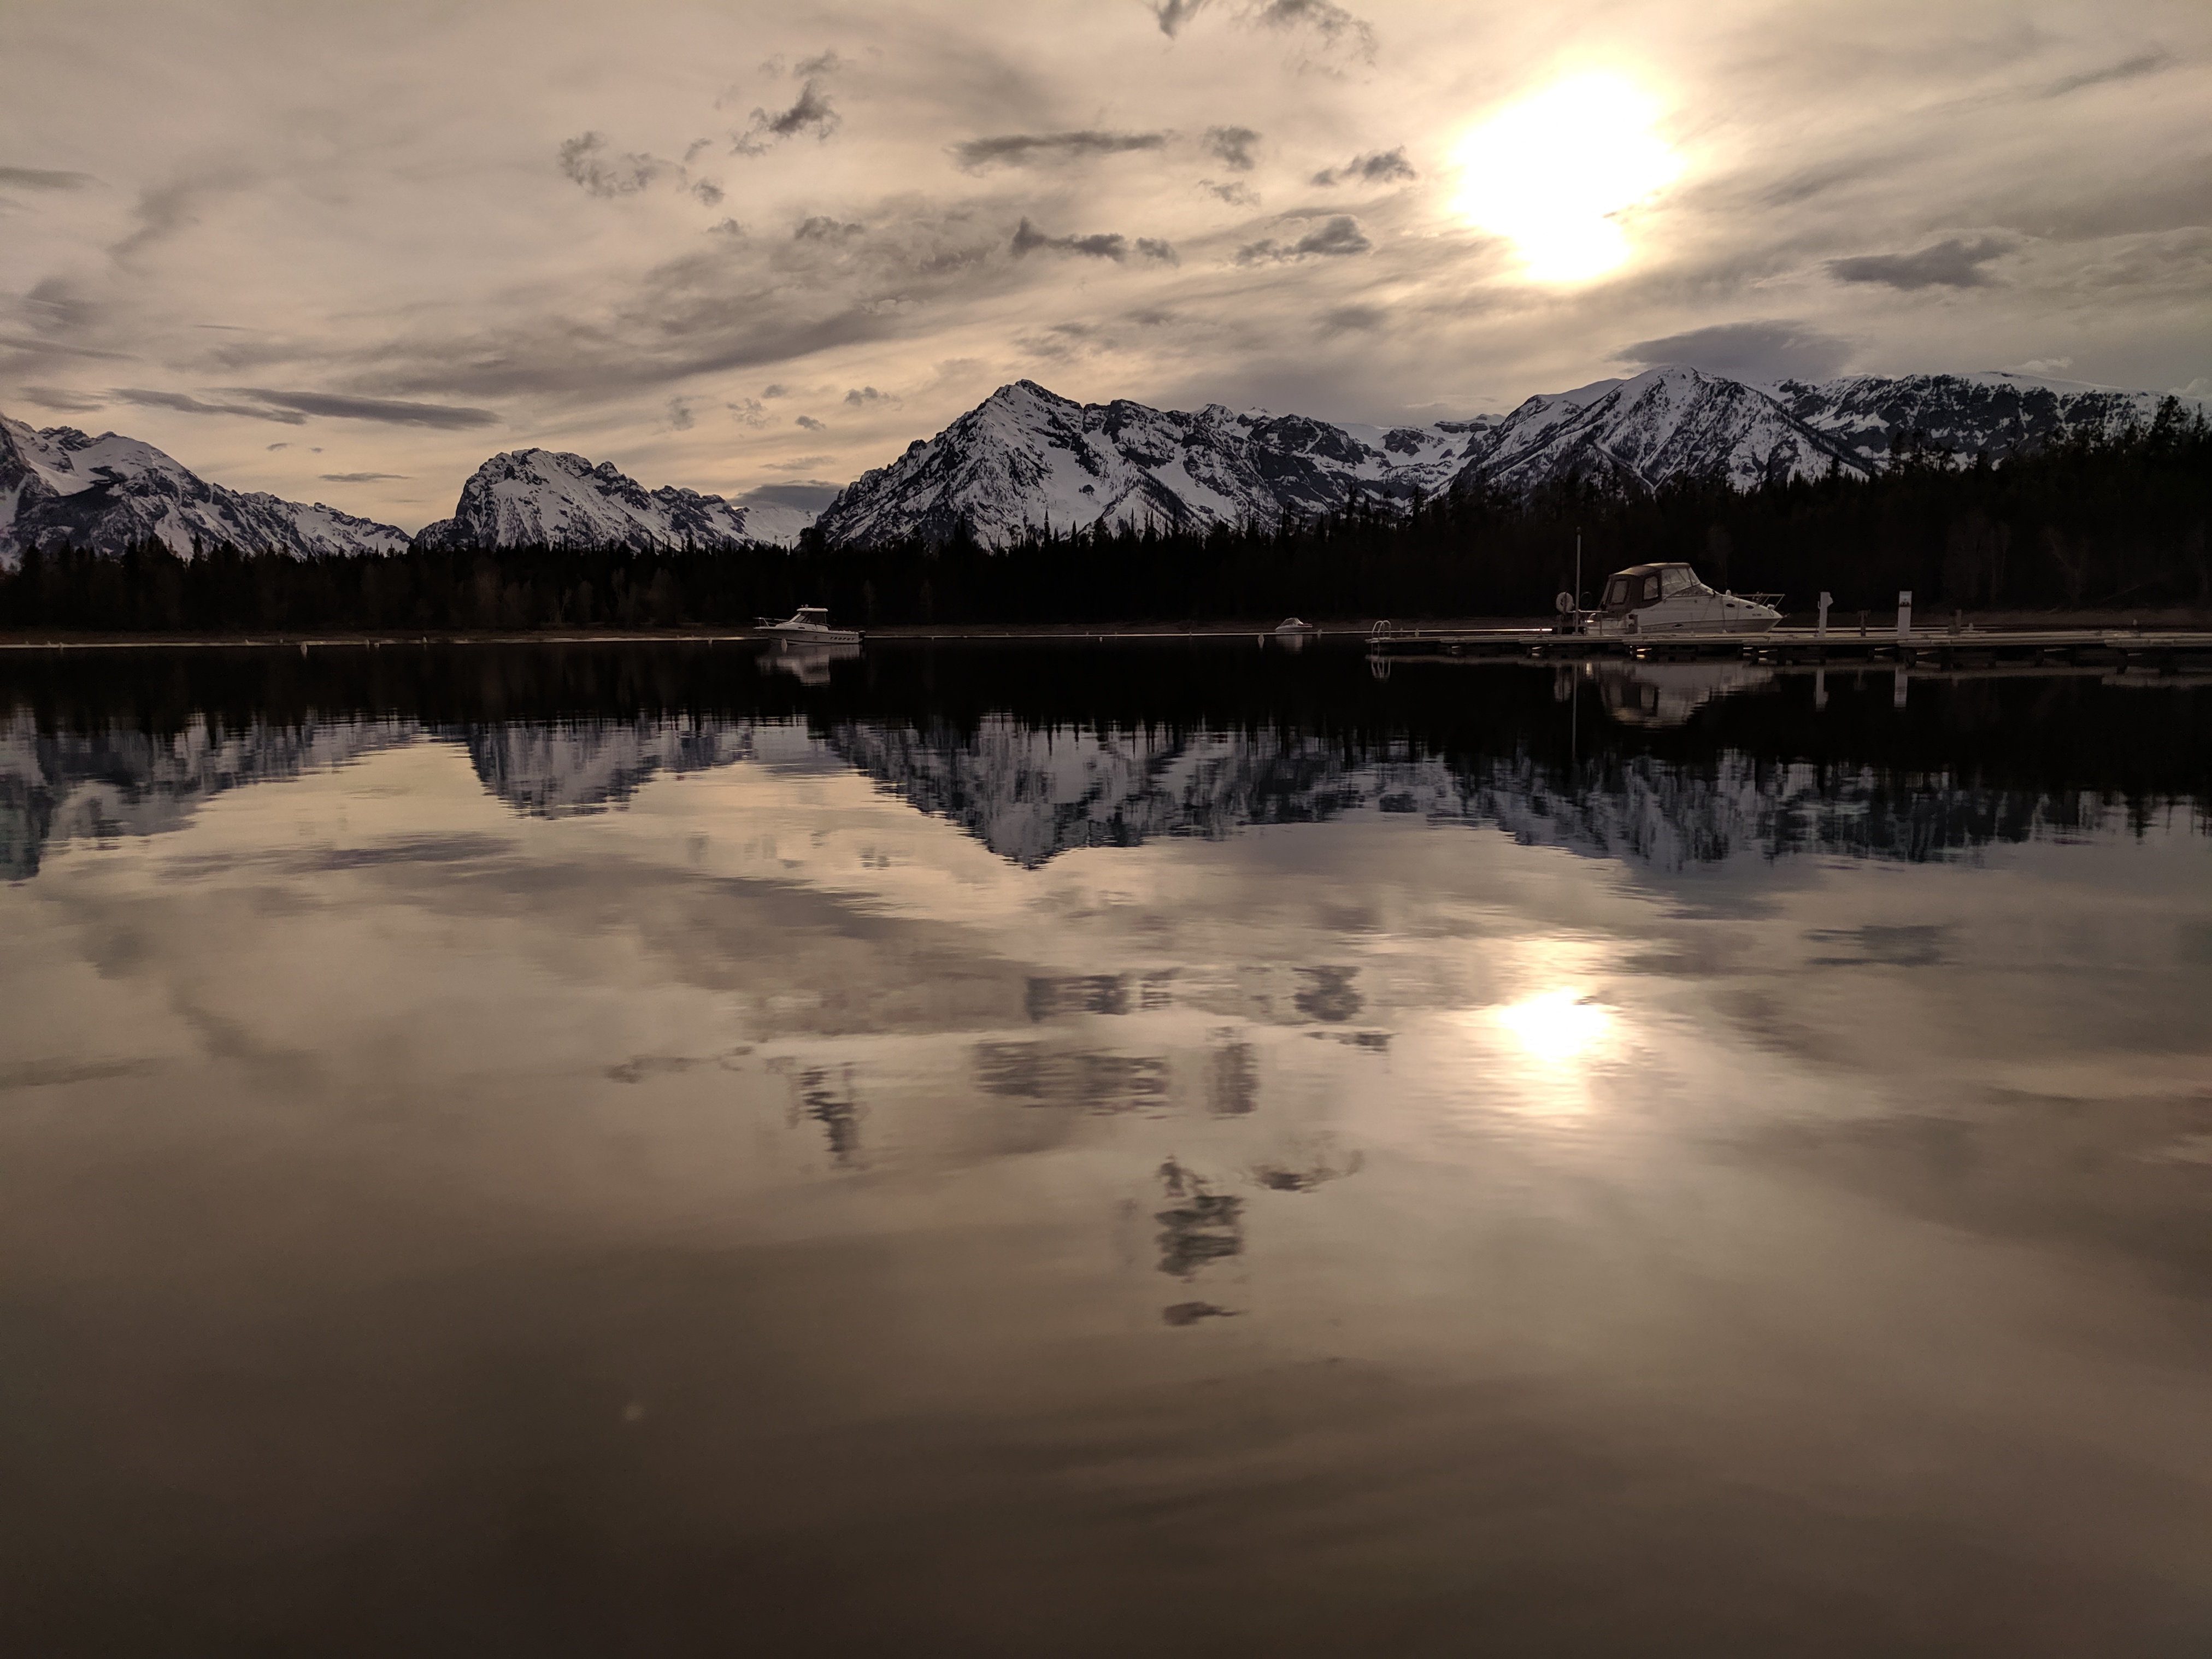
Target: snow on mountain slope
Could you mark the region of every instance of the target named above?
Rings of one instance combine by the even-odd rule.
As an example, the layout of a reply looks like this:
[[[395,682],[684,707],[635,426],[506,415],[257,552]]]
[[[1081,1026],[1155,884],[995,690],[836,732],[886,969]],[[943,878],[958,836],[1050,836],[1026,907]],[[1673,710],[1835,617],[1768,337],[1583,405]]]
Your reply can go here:
[[[609,462],[594,465],[582,456],[536,447],[495,455],[483,463],[465,483],[453,516],[424,526],[416,544],[425,548],[517,545],[593,546],[620,544],[640,550],[676,546],[726,547],[752,540],[793,542],[805,519],[794,509],[745,507],[689,489],[665,486],[649,492]]]
[[[1300,416],[1234,411],[1217,404],[1193,412],[1160,410],[1122,399],[1107,404],[1079,404],[1026,380],[1004,386],[932,439],[917,441],[891,465],[871,471],[839,494],[817,521],[830,544],[865,544],[913,535],[947,538],[963,524],[986,544],[1002,544],[1030,528],[1085,526],[1102,521],[1188,528],[1342,507],[1356,492],[1395,501],[1443,487],[1459,468],[1474,422],[1402,428],[1346,428]]]
[[[405,532],[323,505],[289,502],[268,493],[235,491],[206,482],[150,444],[109,432],[94,438],[73,428],[35,428],[0,415],[0,562],[13,564],[25,548],[59,542],[113,552],[151,537],[181,554],[190,554],[196,538],[207,547],[227,542],[245,550],[283,551],[294,555],[399,551],[408,544]]]
[[[1886,464],[1897,434],[1911,429],[1925,434],[1929,442],[1969,458],[1987,453],[1993,460],[2075,430],[2115,431],[2131,421],[2149,424],[2161,399],[2160,394],[2002,372],[1962,374],[1919,374],[1899,377],[1852,376],[1818,385],[1784,380],[1775,392],[1790,412],[1872,469]],[[2192,410],[2206,407],[2202,399],[2183,399]]]
[[[1823,476],[1832,462],[1860,474],[1869,470],[1857,457],[1794,415],[1769,391],[1684,366],[1670,365],[1559,393],[1533,396],[1491,428],[1456,481],[1462,490],[1487,485],[1517,493],[1571,476],[1650,488],[1681,475],[1717,473],[1741,489],[1772,478]]]

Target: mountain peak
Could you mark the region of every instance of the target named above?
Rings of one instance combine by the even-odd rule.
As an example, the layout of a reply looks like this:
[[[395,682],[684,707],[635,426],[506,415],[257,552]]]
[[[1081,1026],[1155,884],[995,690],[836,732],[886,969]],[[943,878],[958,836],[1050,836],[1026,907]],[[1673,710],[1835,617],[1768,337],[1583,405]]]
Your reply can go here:
[[[573,453],[533,447],[494,454],[465,483],[453,515],[423,527],[416,544],[430,548],[519,545],[583,546],[623,545],[641,550],[674,546],[729,547],[756,540],[790,544],[811,516],[792,507],[734,506],[722,497],[667,485],[650,492],[610,461],[595,463]]]
[[[225,543],[249,550],[307,555],[396,551],[408,544],[404,531],[325,507],[289,501],[266,492],[239,492],[207,482],[150,444],[108,431],[94,438],[73,427],[37,428],[0,414],[0,562],[13,564],[27,548],[65,541],[78,547],[113,552],[150,538],[180,554]]]
[[[1357,494],[1401,500],[1443,488],[1455,469],[1459,438],[1440,428],[1409,428],[1419,441],[1389,442],[1381,430],[1209,405],[1196,413],[1158,410],[1125,398],[1102,404],[1079,404],[1025,380],[1000,387],[975,409],[841,491],[817,521],[827,541],[854,545],[913,537],[942,541],[964,531],[988,544],[1002,545],[1032,529],[1080,527],[1102,523],[1188,528],[1334,510]]]

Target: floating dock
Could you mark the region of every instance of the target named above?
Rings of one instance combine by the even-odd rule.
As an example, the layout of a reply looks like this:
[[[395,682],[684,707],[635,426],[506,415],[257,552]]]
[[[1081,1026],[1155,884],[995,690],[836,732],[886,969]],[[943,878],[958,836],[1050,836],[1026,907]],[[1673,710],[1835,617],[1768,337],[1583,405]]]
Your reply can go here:
[[[1581,660],[1607,658],[1655,661],[1729,659],[1778,665],[1892,664],[1916,669],[2061,666],[2090,666],[2170,672],[2212,672],[2212,632],[2067,629],[1870,631],[1778,628],[1762,632],[1603,635],[1528,629],[1457,632],[1412,629],[1376,632],[1367,640],[1370,655],[1394,659]]]

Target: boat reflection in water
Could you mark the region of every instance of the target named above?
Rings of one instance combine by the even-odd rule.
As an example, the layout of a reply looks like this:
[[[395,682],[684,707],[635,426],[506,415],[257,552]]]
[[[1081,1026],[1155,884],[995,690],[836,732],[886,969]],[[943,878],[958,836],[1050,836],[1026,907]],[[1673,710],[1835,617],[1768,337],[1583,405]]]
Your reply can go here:
[[[2212,1513],[2212,1105],[2209,686],[2142,676],[1927,679],[1899,710],[1884,673],[1710,680],[1403,662],[1387,683],[1328,642],[1236,647],[871,647],[810,667],[703,646],[0,659],[0,1259],[9,1262],[11,1440],[0,1443],[12,1651],[317,1650],[337,1628],[362,1652],[720,1653],[737,1628],[765,1652],[1124,1653],[1652,1652],[1984,1655],[2181,1654],[2212,1620],[2200,1543]]]
[[[1586,665],[1606,714],[1622,724],[1657,728],[1684,726],[1698,709],[1716,698],[1771,689],[1777,678],[1772,667],[1738,661],[1655,662],[1602,660]]]
[[[801,637],[786,637],[778,639],[763,659],[769,668],[792,675],[803,684],[822,687],[830,684],[833,665],[857,659],[862,655],[862,647],[858,642],[823,642]]]

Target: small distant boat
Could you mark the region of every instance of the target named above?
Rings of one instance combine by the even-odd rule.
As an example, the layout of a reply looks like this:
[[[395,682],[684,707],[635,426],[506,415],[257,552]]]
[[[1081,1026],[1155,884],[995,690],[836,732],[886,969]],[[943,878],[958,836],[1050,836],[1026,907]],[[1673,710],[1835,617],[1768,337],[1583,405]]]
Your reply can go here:
[[[1668,562],[1634,565],[1609,576],[1599,608],[1582,614],[1582,632],[1601,635],[1647,635],[1654,634],[1717,634],[1765,632],[1781,622],[1781,613],[1766,601],[1780,595],[1741,595],[1711,589],[1687,563]]]
[[[823,607],[801,606],[790,617],[780,620],[763,617],[757,619],[762,631],[779,636],[792,643],[834,644],[860,644],[864,637],[860,630],[834,628],[829,624],[829,611]]]
[[[1317,626],[1293,616],[1285,618],[1273,631],[1279,635],[1310,635],[1319,632]]]

